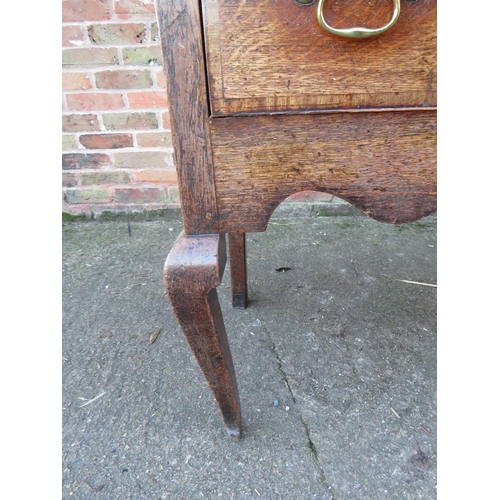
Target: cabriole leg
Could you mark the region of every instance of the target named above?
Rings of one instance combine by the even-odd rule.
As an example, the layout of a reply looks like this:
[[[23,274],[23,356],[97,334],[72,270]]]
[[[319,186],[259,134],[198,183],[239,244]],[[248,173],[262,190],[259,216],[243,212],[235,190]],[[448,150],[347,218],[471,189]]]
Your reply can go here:
[[[180,325],[221,410],[228,434],[233,440],[240,439],[240,405],[234,369],[217,294],[215,288],[220,284],[226,260],[225,235],[186,235],[182,232],[167,257],[164,272],[164,278],[167,292]]]

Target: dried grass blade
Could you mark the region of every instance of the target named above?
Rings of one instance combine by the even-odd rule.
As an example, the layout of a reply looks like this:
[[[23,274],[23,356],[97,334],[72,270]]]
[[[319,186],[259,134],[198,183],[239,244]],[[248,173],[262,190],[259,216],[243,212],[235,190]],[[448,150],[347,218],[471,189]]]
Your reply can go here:
[[[149,343],[150,344],[154,343],[156,340],[163,327],[163,325],[162,325],[151,335]]]
[[[407,280],[396,280],[398,281],[406,283],[419,285],[424,286],[432,287],[437,288],[437,285],[433,284],[424,283],[422,282],[418,282]]]
[[[402,418],[401,417],[391,406],[390,408],[391,410],[398,419]]]
[[[105,391],[100,394],[92,399],[81,405],[80,406],[81,409],[83,407],[90,404],[100,398],[107,393]]]

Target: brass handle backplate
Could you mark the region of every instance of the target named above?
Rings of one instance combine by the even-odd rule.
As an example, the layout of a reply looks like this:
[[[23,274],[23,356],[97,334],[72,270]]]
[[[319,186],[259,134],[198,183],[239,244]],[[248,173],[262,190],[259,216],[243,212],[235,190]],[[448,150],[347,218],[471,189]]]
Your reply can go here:
[[[326,0],[319,0],[317,14],[317,18],[318,22],[323,29],[330,33],[340,36],[353,39],[359,39],[366,38],[378,35],[390,29],[398,20],[400,13],[400,0],[393,0],[394,4],[394,12],[392,17],[388,24],[380,28],[371,29],[371,28],[358,27],[337,29],[330,26],[325,21],[323,13],[323,7]]]

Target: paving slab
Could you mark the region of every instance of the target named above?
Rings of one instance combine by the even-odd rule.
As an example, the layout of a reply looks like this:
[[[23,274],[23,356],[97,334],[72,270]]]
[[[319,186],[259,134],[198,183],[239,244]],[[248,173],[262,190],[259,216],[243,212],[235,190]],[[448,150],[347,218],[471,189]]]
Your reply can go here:
[[[67,499],[328,499],[436,499],[436,288],[423,284],[436,284],[436,216],[400,226],[379,223],[364,216],[289,218],[273,217],[266,232],[247,235],[248,271],[250,304],[246,310],[232,309],[228,266],[218,292],[235,365],[242,407],[243,438],[234,444],[226,436],[220,413],[174,316],[164,290],[161,271],[170,248],[183,227],[177,215],[153,221],[76,222],[63,224],[63,403],[62,498]],[[153,344],[150,337],[162,327]]]

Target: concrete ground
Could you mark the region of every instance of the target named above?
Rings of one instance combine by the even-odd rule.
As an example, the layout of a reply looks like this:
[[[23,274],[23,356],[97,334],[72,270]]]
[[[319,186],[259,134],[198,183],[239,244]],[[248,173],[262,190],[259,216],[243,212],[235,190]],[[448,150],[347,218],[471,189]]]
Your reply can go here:
[[[436,498],[436,288],[407,282],[436,283],[436,217],[430,217],[414,223],[397,226],[376,222],[362,215],[307,218],[273,218],[267,232],[247,235],[250,306],[245,310],[232,309],[228,267],[218,291],[234,361],[242,407],[243,439],[233,444],[226,436],[220,413],[167,301],[162,280],[163,263],[182,226],[177,212],[170,217],[152,221],[78,222],[63,224],[63,499],[249,499],[428,500]],[[162,327],[154,343],[149,338]]]

